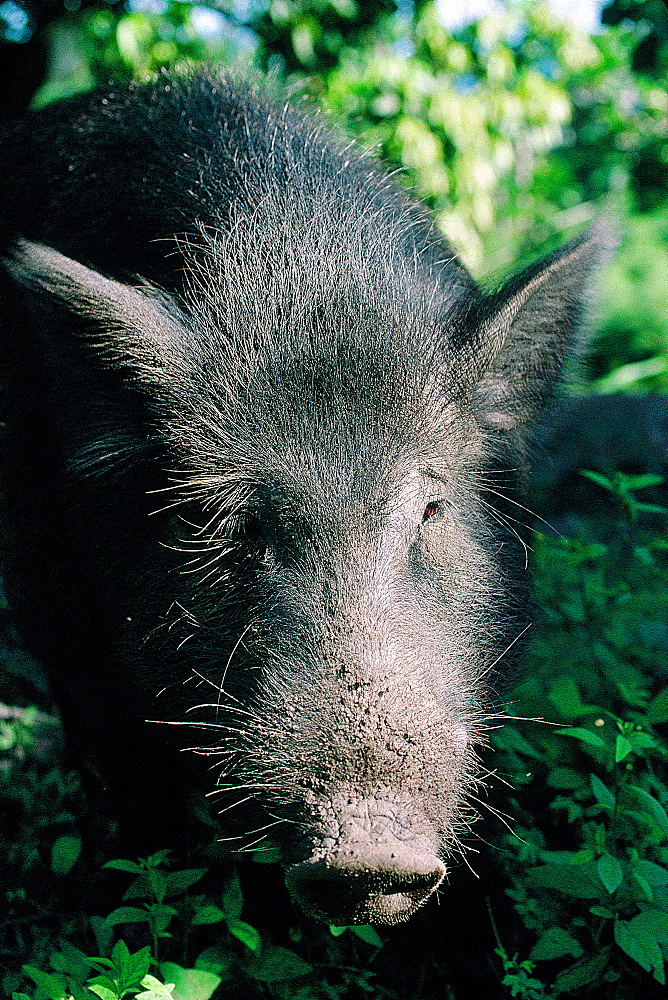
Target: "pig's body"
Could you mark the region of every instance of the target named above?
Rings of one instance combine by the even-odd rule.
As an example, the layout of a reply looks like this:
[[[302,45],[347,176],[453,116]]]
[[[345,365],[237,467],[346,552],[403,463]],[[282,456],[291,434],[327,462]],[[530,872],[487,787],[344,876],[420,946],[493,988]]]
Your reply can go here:
[[[175,747],[201,744],[214,750],[212,781],[256,802],[281,845],[293,894],[310,914],[335,922],[394,922],[407,918],[439,884],[465,818],[490,681],[507,668],[528,621],[525,562],[516,522],[525,429],[550,395],[571,348],[585,281],[598,253],[598,237],[588,235],[486,298],[437,233],[430,219],[357,151],[334,142],[317,122],[250,90],[201,75],[77,99],[32,117],[8,136],[2,146],[4,279],[4,365],[9,388],[4,490],[9,542],[5,568],[10,596],[27,638],[54,678],[71,741],[134,813],[175,784]],[[198,720],[215,725],[206,731],[149,725],[145,719]]]

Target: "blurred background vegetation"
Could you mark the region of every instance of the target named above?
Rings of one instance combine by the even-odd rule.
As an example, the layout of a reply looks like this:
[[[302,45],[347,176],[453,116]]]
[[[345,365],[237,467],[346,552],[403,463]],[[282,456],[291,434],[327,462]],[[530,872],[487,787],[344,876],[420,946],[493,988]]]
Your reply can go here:
[[[493,278],[552,243],[572,235],[605,209],[618,227],[621,246],[596,296],[596,325],[601,333],[590,361],[590,385],[595,392],[666,390],[668,386],[668,107],[668,13],[663,0],[577,0],[573,4],[503,0],[381,0],[375,4],[345,0],[216,0],[206,3],[177,0],[0,0],[0,115],[9,115],[30,103],[37,106],[112,78],[143,77],[164,67],[205,61],[271,72],[320,102],[346,131],[359,135],[437,215],[441,228],[476,274]]]

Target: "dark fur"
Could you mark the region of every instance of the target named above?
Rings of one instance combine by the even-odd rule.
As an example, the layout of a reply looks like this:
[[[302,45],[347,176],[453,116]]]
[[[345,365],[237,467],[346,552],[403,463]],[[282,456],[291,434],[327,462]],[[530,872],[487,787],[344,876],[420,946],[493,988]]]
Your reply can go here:
[[[498,293],[485,297],[421,210],[358,151],[333,139],[318,118],[294,110],[256,89],[200,74],[76,99],[27,117],[3,141],[4,359],[9,391],[4,477],[8,589],[27,639],[55,680],[70,738],[134,813],[173,786],[176,763],[169,744],[205,743],[214,753],[216,780],[262,806],[291,868],[293,890],[312,913],[340,922],[403,919],[429,894],[467,819],[466,797],[476,774],[475,744],[483,737],[489,685],[508,668],[529,620],[520,497],[526,430],[550,397],[573,347],[587,277],[599,254],[602,237],[593,231],[515,279]],[[209,721],[210,735],[144,724],[147,718]],[[350,871],[368,887],[359,895],[331,886]]]

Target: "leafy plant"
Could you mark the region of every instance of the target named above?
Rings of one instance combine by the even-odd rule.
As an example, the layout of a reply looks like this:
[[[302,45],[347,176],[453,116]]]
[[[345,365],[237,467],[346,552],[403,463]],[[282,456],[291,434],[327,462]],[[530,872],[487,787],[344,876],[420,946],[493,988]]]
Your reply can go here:
[[[616,997],[634,996],[639,969],[652,978],[656,991],[642,979],[648,997],[665,988],[668,941],[668,787],[665,778],[668,749],[661,730],[668,721],[665,681],[668,646],[668,565],[665,541],[637,528],[639,513],[666,514],[660,505],[642,504],[635,492],[657,484],[656,477],[605,477],[587,472],[587,478],[617,495],[627,519],[627,530],[610,543],[538,539],[536,554],[544,613],[532,650],[528,679],[517,687],[511,713],[535,719],[545,714],[567,725],[512,724],[493,735],[493,743],[519,791],[513,804],[519,811],[518,839],[507,836],[505,847],[515,859],[509,866],[514,884],[510,893],[523,924],[534,937],[525,973],[547,966],[548,997],[605,983]]]
[[[327,967],[315,979],[313,965],[290,948],[270,942],[268,931],[259,929],[242,919],[244,900],[239,876],[233,871],[217,901],[210,893],[192,891],[207,877],[207,868],[171,870],[169,852],[161,851],[141,860],[115,859],[106,863],[103,868],[133,876],[122,898],[123,905],[116,907],[106,918],[90,917],[86,933],[79,932],[77,943],[62,939],[40,966],[31,961],[23,965],[23,974],[33,985],[12,991],[13,1000],[82,1000],[95,996],[102,1000],[122,1000],[126,997],[152,1000],[207,1000],[224,983],[245,983],[247,997],[300,995],[298,982],[309,982],[303,997],[347,997],[350,980],[370,986],[373,977],[361,967],[348,969],[334,960],[330,970],[340,985],[327,987]],[[384,944],[372,927],[332,928],[330,940],[334,942],[348,931],[376,951]],[[86,935],[95,941],[96,951],[93,955],[79,946]],[[380,988],[375,995],[388,995]],[[338,962],[344,953],[339,946]],[[184,958],[174,961],[179,952]]]
[[[94,994],[102,1000],[121,1000],[125,997],[138,997],[144,1000],[174,996],[186,1000],[207,1000],[222,982],[233,977],[267,984],[300,978],[311,972],[311,966],[290,949],[269,944],[257,929],[241,919],[243,898],[238,877],[234,873],[227,884],[217,905],[203,895],[192,895],[190,891],[206,874],[206,869],[169,870],[169,852],[162,851],[136,862],[121,858],[110,861],[103,867],[133,875],[132,881],[122,897],[138,904],[117,907],[105,918],[94,917],[89,921],[99,953],[93,957],[67,941],[49,957],[49,971],[44,971],[31,964],[23,965],[24,974],[35,984],[31,994],[14,991],[13,1000],[77,1000]],[[222,923],[224,930],[216,935],[216,944],[200,951],[190,967],[162,957],[162,943],[177,936],[182,944],[194,929]],[[132,939],[141,937],[141,928],[151,942],[132,952],[124,937],[114,938],[119,927]]]

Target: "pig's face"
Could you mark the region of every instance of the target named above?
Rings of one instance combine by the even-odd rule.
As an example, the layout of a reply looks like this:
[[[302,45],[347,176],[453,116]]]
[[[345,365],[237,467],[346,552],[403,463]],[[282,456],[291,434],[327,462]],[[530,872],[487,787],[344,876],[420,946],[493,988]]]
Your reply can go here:
[[[246,394],[230,402],[217,439],[227,443],[198,476],[183,475],[181,494],[185,504],[196,495],[198,510],[187,508],[174,548],[186,554],[170,639],[198,663],[207,662],[206,676],[215,696],[211,753],[220,771],[223,808],[250,797],[264,809],[267,834],[281,845],[292,894],[309,913],[333,923],[393,923],[407,918],[440,884],[462,828],[471,820],[467,797],[477,774],[475,749],[484,726],[486,686],[504,651],[527,627],[524,552],[491,490],[512,492],[519,457],[504,450],[501,474],[499,447],[484,430],[460,384],[447,376],[454,364],[405,343],[401,354],[367,335],[365,351],[348,344],[336,365],[304,350],[297,364],[261,365],[248,374]],[[191,468],[216,438],[202,431],[185,466]],[[511,598],[505,581],[514,576]],[[198,433],[194,414],[190,437]],[[207,428],[215,418],[213,400]]]

